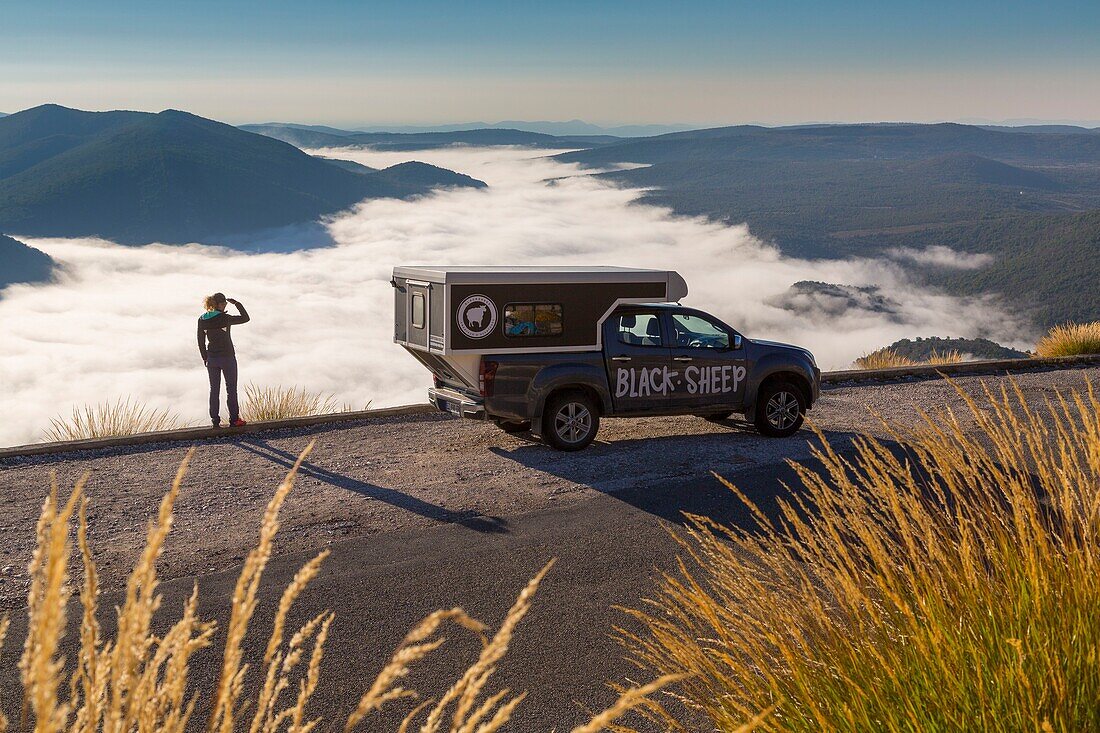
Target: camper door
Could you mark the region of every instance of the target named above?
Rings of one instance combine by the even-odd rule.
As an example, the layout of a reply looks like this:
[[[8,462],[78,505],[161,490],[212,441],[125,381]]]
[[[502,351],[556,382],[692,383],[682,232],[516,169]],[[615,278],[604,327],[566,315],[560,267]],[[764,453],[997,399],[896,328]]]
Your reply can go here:
[[[431,288],[429,284],[407,281],[406,295],[407,311],[407,344],[425,349],[428,348],[429,321]]]

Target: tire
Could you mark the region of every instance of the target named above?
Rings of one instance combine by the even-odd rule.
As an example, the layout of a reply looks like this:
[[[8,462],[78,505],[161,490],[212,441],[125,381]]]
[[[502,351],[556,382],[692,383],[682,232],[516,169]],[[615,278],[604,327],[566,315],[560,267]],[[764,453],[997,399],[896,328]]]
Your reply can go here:
[[[506,433],[513,434],[525,432],[529,431],[531,428],[531,421],[512,421],[500,420],[495,423],[500,429]]]
[[[775,382],[766,385],[759,390],[755,414],[755,425],[759,432],[770,437],[787,437],[797,432],[803,423],[806,410],[806,401],[802,391],[795,385],[788,382]]]
[[[734,412],[715,413],[704,415],[698,415],[709,422],[716,423],[722,423],[734,415]]]
[[[579,391],[568,391],[552,395],[545,407],[542,422],[542,437],[552,447],[561,451],[576,451],[585,448],[594,440],[599,428],[599,414],[596,406],[588,395]]]

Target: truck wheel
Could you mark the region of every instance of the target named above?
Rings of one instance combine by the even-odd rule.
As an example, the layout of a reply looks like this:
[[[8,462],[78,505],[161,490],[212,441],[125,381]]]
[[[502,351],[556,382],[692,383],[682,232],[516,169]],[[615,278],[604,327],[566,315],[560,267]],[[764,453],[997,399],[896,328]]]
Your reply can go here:
[[[548,401],[544,411],[542,436],[553,448],[563,451],[574,451],[582,449],[589,445],[596,436],[599,426],[599,417],[597,409],[590,398],[582,392],[571,391],[553,395]]]
[[[806,409],[805,399],[800,389],[789,382],[778,382],[765,385],[759,390],[757,401],[755,419],[755,424],[760,433],[772,437],[786,437],[792,435],[802,426]]]
[[[525,432],[531,429],[531,421],[513,421],[499,420],[496,423],[499,428],[506,433],[513,434]]]

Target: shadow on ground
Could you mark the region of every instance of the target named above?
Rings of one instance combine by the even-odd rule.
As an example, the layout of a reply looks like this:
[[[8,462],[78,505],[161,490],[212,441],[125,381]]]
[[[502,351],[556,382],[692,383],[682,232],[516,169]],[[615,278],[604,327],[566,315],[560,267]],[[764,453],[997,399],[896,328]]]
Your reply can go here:
[[[459,524],[475,531],[490,533],[508,532],[507,523],[502,517],[486,515],[470,510],[454,511],[396,490],[384,487],[322,468],[306,460],[299,469],[299,474],[313,478],[321,482],[374,499],[438,522]],[[238,447],[287,469],[291,468],[297,459],[297,454],[274,447],[262,438],[248,437],[239,440]]]

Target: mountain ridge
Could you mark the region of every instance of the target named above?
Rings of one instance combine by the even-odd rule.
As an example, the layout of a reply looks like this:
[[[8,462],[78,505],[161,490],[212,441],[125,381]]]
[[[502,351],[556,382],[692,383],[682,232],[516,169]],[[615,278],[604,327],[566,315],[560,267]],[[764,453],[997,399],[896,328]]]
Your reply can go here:
[[[14,238],[0,234],[0,262],[3,266],[0,270],[0,290],[9,285],[19,283],[38,283],[50,280],[57,264],[45,253]]]
[[[356,172],[309,155],[288,143],[174,109],[160,112],[85,112],[53,105],[44,105],[0,119],[0,229],[32,236],[101,236],[124,244],[214,242],[223,236],[313,221],[369,198],[408,198],[431,190],[421,169],[408,179],[402,170],[370,173]],[[468,177],[438,168],[436,178],[448,179],[447,185],[485,185]]]

